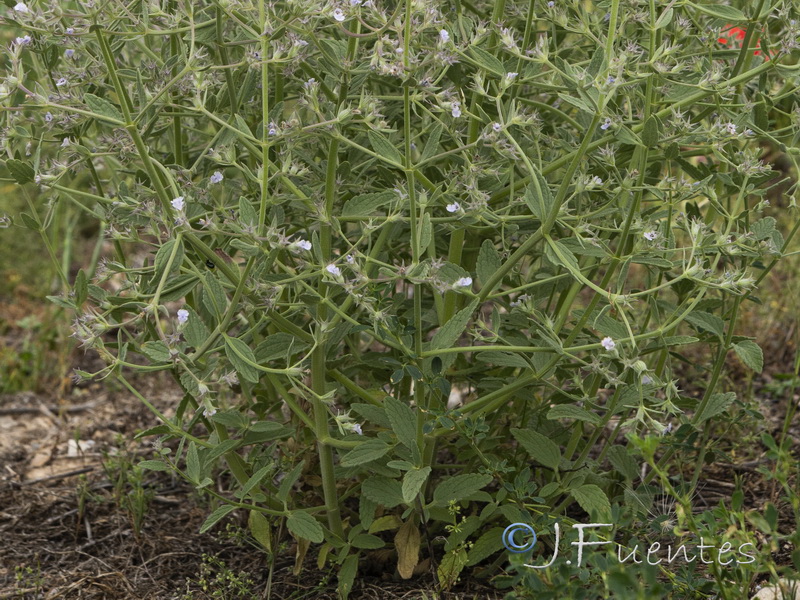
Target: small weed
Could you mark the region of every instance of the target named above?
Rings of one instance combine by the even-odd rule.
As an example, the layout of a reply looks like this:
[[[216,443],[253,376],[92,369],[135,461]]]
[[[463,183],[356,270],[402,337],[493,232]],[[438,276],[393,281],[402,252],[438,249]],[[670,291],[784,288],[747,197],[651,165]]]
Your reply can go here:
[[[242,571],[236,573],[227,567],[223,560],[214,556],[203,554],[198,579],[189,579],[186,583],[186,591],[180,600],[194,600],[217,599],[225,600],[244,599],[251,599],[256,597],[253,590],[254,581],[248,574]]]

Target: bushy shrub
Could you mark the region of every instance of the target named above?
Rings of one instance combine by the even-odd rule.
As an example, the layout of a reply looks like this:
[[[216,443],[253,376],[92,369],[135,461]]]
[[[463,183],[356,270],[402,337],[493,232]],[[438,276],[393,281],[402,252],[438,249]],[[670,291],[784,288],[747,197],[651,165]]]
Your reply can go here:
[[[158,456],[142,465],[155,470],[173,469],[221,503],[204,526],[207,530],[234,509],[248,510],[252,534],[269,551],[280,520],[298,541],[300,560],[312,544],[320,564],[336,564],[344,597],[356,578],[359,556],[394,546],[400,575],[409,579],[423,556],[433,559],[443,588],[502,549],[501,532],[512,521],[547,527],[564,512],[605,520],[639,508],[635,488],[662,478],[671,455],[704,444],[711,423],[735,406],[736,394],[719,389],[726,356],[733,352],[752,370],[762,368],[762,350],[750,339],[735,335],[736,316],[788,245],[770,213],[768,194],[781,177],[760,159],[764,143],[782,151],[796,170],[797,7],[790,2],[743,3],[610,1],[344,2],[239,0],[45,3],[31,0],[8,9],[7,19],[18,27],[2,89],[6,167],[17,183],[39,191],[17,223],[44,231],[55,208],[67,202],[98,223],[110,249],[99,265],[82,269],[55,303],[76,310],[75,338],[104,357],[108,368],[79,378],[116,376],[160,418]],[[186,394],[173,413],[163,414],[137,391],[131,373],[172,372]],[[685,396],[673,368],[687,344],[710,359],[700,399]],[[780,211],[795,207],[797,188],[780,197]],[[215,484],[231,472],[224,494]],[[179,439],[176,453],[163,443]]]

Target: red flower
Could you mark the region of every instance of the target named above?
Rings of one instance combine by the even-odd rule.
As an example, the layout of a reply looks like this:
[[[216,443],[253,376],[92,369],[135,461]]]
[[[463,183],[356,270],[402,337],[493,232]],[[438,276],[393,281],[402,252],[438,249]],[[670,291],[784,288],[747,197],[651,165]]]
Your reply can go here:
[[[734,42],[730,45],[734,47],[739,47],[741,42],[745,39],[747,31],[741,28],[730,25],[726,25],[724,29],[721,31],[720,36],[717,41],[722,44],[727,45],[731,42]],[[756,45],[758,49],[753,52],[754,56],[758,56],[762,55],[760,38]],[[765,60],[769,60],[769,55],[764,55]]]
[[[727,31],[723,31],[721,34],[723,37],[718,38],[718,42],[724,44],[728,44],[729,40],[734,38],[739,41],[741,41],[745,38],[746,34],[746,30],[742,29],[738,27],[732,27]]]

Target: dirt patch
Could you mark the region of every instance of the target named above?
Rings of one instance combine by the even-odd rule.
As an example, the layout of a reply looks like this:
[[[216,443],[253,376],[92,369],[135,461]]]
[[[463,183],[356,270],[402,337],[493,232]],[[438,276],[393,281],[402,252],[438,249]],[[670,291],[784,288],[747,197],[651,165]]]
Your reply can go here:
[[[249,543],[243,515],[237,515],[212,533],[198,533],[210,510],[187,484],[166,473],[146,472],[140,488],[146,498],[144,515],[136,515],[135,486],[120,486],[115,464],[131,464],[152,456],[149,440],[131,442],[135,433],[158,424],[155,419],[128,391],[94,383],[74,390],[64,403],[54,405],[45,397],[25,392],[0,399],[0,531],[0,598],[51,599],[203,599],[207,598],[336,599],[336,578],[333,571],[319,571],[309,555],[299,576],[294,574],[296,548],[290,538],[271,570],[267,555]],[[392,559],[382,563],[375,556],[363,563],[352,599],[418,600],[422,591],[435,589],[431,575],[408,582],[395,579]],[[167,375],[149,378],[137,387],[160,410],[169,413],[180,398],[180,391]],[[472,581],[441,597],[449,600],[501,598],[489,585]]]

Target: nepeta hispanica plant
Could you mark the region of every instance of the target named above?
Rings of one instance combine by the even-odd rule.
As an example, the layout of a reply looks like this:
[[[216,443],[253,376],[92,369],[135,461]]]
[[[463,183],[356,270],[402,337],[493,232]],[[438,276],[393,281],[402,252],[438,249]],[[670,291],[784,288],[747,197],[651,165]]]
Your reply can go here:
[[[657,471],[640,472],[635,456],[662,441],[662,466],[682,443],[691,445],[736,399],[718,388],[725,358],[733,350],[750,368],[761,369],[761,351],[752,340],[735,335],[736,314],[790,243],[777,229],[766,195],[781,179],[761,158],[760,143],[781,149],[795,168],[800,115],[795,105],[797,10],[791,2],[761,0],[736,7],[705,2],[500,0],[470,3],[285,1],[45,3],[32,0],[9,9],[5,18],[22,32],[10,45],[2,88],[6,168],[18,183],[38,190],[20,224],[43,231],[61,205],[97,221],[114,250],[78,274],[56,304],[76,310],[75,338],[107,360],[106,370],[77,377],[117,377],[161,418],[158,459],[143,464],[152,469],[173,469],[222,503],[205,524],[208,529],[233,509],[249,510],[252,534],[272,553],[279,518],[299,543],[301,560],[311,543],[322,544],[318,561],[338,564],[341,594],[351,590],[361,554],[394,544],[400,576],[411,577],[422,553],[432,553],[442,587],[501,549],[500,533],[510,520],[546,523],[575,503],[589,515],[607,518],[625,486],[649,481]],[[698,344],[714,356],[700,401],[682,396],[672,366],[680,346]],[[172,371],[186,393],[173,417],[159,413],[129,380],[131,373]],[[225,494],[213,485],[220,463],[234,475]],[[778,209],[795,208],[796,186]],[[161,444],[177,438],[177,453]]]

